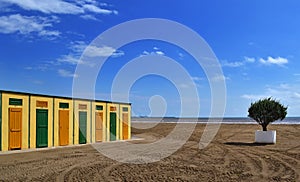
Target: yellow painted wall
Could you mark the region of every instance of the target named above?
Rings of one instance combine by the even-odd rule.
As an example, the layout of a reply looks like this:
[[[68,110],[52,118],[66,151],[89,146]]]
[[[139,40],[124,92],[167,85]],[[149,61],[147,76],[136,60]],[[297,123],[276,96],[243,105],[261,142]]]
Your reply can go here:
[[[28,149],[28,132],[29,112],[29,97],[28,95],[18,94],[6,93],[2,93],[2,142],[2,151],[7,151],[9,146],[9,108],[22,108],[22,144],[21,149]],[[14,98],[23,100],[22,106],[19,106],[9,105],[9,98]]]
[[[128,115],[128,125],[129,129],[128,134],[128,139],[131,139],[131,105],[127,105],[129,106]]]
[[[128,139],[132,138],[131,137],[131,113],[130,115],[131,111],[131,106],[127,104],[120,104],[120,138],[122,141],[123,137],[123,124],[122,117],[123,113],[128,113]],[[128,109],[128,111],[123,111],[123,109],[124,107]]]
[[[119,140],[120,138],[120,124],[119,109],[119,104],[109,103],[107,103],[107,120],[106,124],[107,128],[107,134],[106,132],[107,141],[110,141],[110,112],[116,112],[117,116],[116,129],[116,140]],[[116,107],[116,111],[111,111],[110,107]]]
[[[54,146],[59,146],[59,110],[69,110],[69,145],[72,145],[73,143],[73,100],[71,99],[67,99],[55,98],[54,101]],[[59,104],[60,102],[67,103],[69,103],[69,108],[65,109],[61,108],[59,108]]]
[[[79,111],[83,111],[87,112],[87,128],[86,139],[87,143],[91,143],[91,101],[74,100],[74,144],[79,144]],[[86,105],[87,107],[87,109],[80,109],[79,106],[81,104]]]
[[[36,148],[36,109],[47,109],[48,111],[48,147],[54,146],[53,145],[53,103],[53,98],[48,97],[36,96],[31,96],[30,99],[30,148]],[[40,101],[47,102],[48,107],[37,107],[37,101]]]
[[[107,122],[106,117],[107,119],[106,103],[102,102],[92,102],[92,133],[91,131],[92,135],[92,141],[90,142],[95,143],[96,141],[96,137],[95,132],[96,128],[95,123],[96,122],[95,117],[95,112],[102,112],[103,114],[103,123],[102,127],[103,127],[102,137],[103,141],[107,141],[106,138],[107,138],[106,136],[107,130],[108,132],[106,125]],[[96,105],[100,105],[103,106],[103,110],[101,111],[97,111],[96,109]]]

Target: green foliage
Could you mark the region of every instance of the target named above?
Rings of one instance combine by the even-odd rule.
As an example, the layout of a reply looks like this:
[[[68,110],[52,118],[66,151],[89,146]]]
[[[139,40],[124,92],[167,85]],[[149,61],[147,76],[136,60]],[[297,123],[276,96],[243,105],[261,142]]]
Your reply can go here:
[[[282,120],[286,117],[287,111],[287,107],[284,106],[277,101],[273,99],[270,97],[271,98],[261,99],[253,103],[251,103],[251,105],[248,110],[248,116],[258,122],[258,124],[262,125],[263,129],[263,131],[267,131],[267,125],[270,123],[280,119],[281,120]]]

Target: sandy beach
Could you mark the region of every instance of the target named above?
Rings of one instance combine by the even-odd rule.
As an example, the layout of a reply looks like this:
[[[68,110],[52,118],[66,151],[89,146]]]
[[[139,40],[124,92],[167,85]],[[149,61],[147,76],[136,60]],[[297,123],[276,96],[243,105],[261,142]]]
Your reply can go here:
[[[223,124],[212,142],[205,149],[199,150],[199,141],[203,132],[205,125],[199,123],[194,132],[185,145],[172,155],[158,162],[146,164],[126,164],[115,161],[106,157],[97,151],[90,145],[79,146],[10,154],[6,154],[0,155],[0,181],[38,181],[42,180],[49,181],[300,181],[300,125],[269,125],[268,130],[277,130],[277,143],[273,145],[259,145],[254,143],[254,132],[261,129],[259,125],[231,124]],[[160,123],[154,127],[147,129],[132,129],[132,135],[139,138],[143,138],[143,140],[129,141],[136,144],[143,143],[152,143],[162,138],[171,132],[175,124]],[[133,126],[140,128],[143,124],[133,123]]]

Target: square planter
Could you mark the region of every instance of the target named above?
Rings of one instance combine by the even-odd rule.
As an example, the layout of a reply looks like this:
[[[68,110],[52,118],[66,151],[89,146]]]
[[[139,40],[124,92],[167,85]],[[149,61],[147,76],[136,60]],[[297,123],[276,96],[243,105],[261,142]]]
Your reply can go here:
[[[257,130],[255,133],[255,142],[258,143],[273,144],[277,143],[276,142],[276,131],[274,130],[267,131],[263,131]]]

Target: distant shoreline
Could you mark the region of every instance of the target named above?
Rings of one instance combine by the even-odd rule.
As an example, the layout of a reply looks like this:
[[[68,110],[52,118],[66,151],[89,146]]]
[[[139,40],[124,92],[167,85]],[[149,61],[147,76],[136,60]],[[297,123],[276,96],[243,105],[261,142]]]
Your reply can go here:
[[[132,117],[132,122],[135,123],[153,123],[157,122],[162,123],[193,123],[204,124],[211,123],[230,124],[257,124],[255,121],[249,118],[245,117],[235,117],[215,118],[187,118],[167,117],[162,118],[156,117]],[[281,121],[276,121],[270,124],[300,124],[300,117],[288,117]],[[210,120],[210,121],[207,120],[211,119]]]

